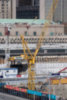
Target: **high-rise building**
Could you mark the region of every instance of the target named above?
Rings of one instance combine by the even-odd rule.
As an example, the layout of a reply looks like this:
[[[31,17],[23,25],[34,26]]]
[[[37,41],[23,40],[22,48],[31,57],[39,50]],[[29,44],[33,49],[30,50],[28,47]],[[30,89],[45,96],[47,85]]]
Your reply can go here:
[[[48,12],[50,8],[53,1],[54,0],[0,0],[0,18],[10,18],[25,19],[33,19],[37,17],[38,18],[42,19],[46,19],[46,18],[48,14]],[[53,20],[56,21],[67,22],[67,9],[66,11],[67,5],[67,0],[58,0],[58,4],[53,16]]]
[[[59,0],[57,8],[54,15],[54,20],[57,21],[67,22],[67,9],[66,11],[67,7],[67,0]]]
[[[67,7],[67,0],[58,0],[58,3],[55,11],[53,16],[53,20],[56,21],[63,22],[67,22],[67,9],[66,11]],[[40,0],[40,19],[45,19],[47,17],[48,13],[48,12],[50,9],[51,5],[53,1],[54,0]]]
[[[0,0],[0,18],[16,18],[16,0]]]
[[[25,20],[25,18],[29,19],[37,17],[38,18],[42,19],[46,19],[47,16],[53,1],[54,0],[17,0],[17,5],[16,14],[16,18],[24,18]],[[67,0],[58,0],[58,4],[53,16],[53,19],[54,21],[67,22],[67,9],[66,11],[67,6],[66,6],[67,4]]]
[[[31,19],[36,17],[39,18],[39,0],[17,0],[19,4],[17,4],[16,14],[17,16],[15,17],[19,18],[23,18],[26,19],[24,18]]]

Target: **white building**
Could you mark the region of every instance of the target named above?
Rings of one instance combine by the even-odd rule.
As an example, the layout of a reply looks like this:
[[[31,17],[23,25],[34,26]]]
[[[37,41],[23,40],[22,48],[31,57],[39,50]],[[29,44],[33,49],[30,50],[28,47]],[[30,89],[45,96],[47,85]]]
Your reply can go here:
[[[0,68],[0,78],[16,78],[16,77],[18,73],[18,72],[17,68]]]

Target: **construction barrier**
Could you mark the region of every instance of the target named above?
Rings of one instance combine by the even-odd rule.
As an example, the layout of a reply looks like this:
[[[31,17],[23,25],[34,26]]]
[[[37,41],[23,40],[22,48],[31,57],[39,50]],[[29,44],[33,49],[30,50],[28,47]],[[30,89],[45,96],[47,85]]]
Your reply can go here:
[[[61,83],[62,84],[67,84],[67,78],[62,78],[64,79],[52,79],[51,82],[53,85],[57,85]]]
[[[7,85],[4,83],[0,83],[0,87],[5,86],[3,85]]]
[[[56,100],[56,96],[52,94],[51,93],[50,98],[52,100]],[[49,98],[49,94],[47,94],[48,99]]]
[[[0,89],[0,92],[3,92],[11,95],[18,96],[23,98],[27,98],[31,100],[34,100],[34,98],[35,96],[35,100],[45,100],[49,100],[49,94],[36,91],[30,90],[25,89],[21,88],[8,85],[3,86],[5,85],[3,84]],[[56,96],[52,94],[50,94],[50,99],[52,100],[56,100]]]
[[[42,93],[40,92],[29,90],[27,90],[27,93],[30,94],[40,96],[42,96]]]

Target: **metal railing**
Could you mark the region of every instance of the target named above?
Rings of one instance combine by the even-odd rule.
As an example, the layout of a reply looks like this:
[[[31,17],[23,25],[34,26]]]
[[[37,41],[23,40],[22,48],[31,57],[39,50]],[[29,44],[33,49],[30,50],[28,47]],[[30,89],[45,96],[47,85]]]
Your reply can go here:
[[[66,36],[60,37],[62,36],[57,37],[59,36],[55,37],[56,36],[49,37],[49,35],[47,39],[46,37],[43,42],[44,43],[67,43],[67,37]],[[14,43],[20,44],[21,42],[21,40],[19,36],[9,36],[9,41],[7,41],[11,44],[15,44]],[[34,36],[28,36],[26,37],[25,35],[25,40],[29,43],[37,43],[37,42],[39,39],[39,37],[37,36],[32,37]],[[2,36],[0,36],[0,42],[1,44],[5,44],[6,40],[6,37]]]

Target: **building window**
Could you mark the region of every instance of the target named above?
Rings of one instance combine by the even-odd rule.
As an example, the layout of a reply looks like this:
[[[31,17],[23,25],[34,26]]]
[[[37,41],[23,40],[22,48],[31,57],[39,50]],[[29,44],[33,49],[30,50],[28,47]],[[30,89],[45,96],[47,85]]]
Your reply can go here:
[[[7,72],[9,72],[8,70]]]
[[[3,4],[0,6],[4,6],[4,2]]]
[[[26,37],[28,34],[26,30],[25,35]]]
[[[64,35],[67,35],[67,33],[64,33]]]
[[[16,36],[20,35],[19,34],[17,30],[16,32]]]
[[[37,35],[36,32],[33,32],[33,35],[36,36]]]
[[[2,36],[2,33],[0,31],[0,36]]]
[[[53,36],[55,34],[52,32],[50,32],[50,36]]]

